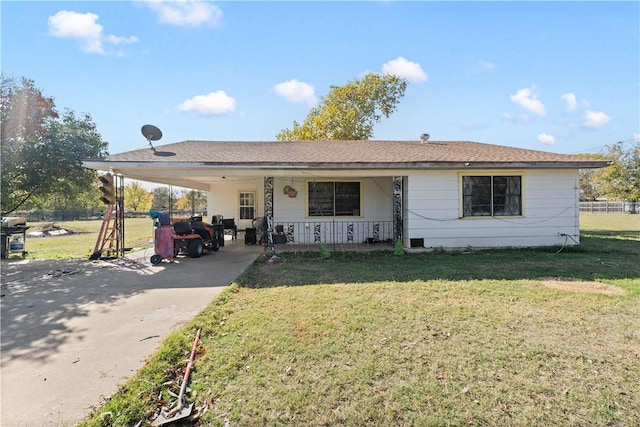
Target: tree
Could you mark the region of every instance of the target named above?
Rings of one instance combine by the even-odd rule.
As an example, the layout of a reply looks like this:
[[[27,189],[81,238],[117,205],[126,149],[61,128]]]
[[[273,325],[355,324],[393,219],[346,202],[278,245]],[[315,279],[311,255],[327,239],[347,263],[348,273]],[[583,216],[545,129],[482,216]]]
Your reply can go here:
[[[178,207],[181,209],[190,209],[191,213],[191,216],[195,216],[196,211],[204,210],[206,206],[206,196],[204,192],[195,190],[191,190],[187,191],[185,190],[182,196],[178,202]]]
[[[608,152],[605,156],[614,162],[611,166],[603,170],[600,184],[602,193],[608,198],[614,200],[632,201],[633,202],[640,201],[640,142],[635,142],[628,151],[624,151],[622,143],[615,144],[608,147]]]
[[[594,201],[604,196],[602,192],[601,177],[604,169],[580,169],[579,173],[580,175],[580,201]],[[596,160],[605,160],[607,159],[604,154],[590,154],[581,154],[581,156],[587,157]]]
[[[1,75],[0,80],[0,120],[2,124],[0,128],[0,135],[2,167],[1,198],[2,196],[2,213],[8,213],[14,210],[29,198],[30,192],[24,190],[27,186],[26,167],[22,156],[26,150],[25,146],[32,141],[37,141],[47,135],[45,125],[47,121],[58,117],[53,98],[45,97],[32,81],[24,78],[18,84],[12,79]]]
[[[605,168],[592,170],[580,170],[580,200],[592,201],[598,198],[606,198],[611,200],[634,201],[640,200],[640,141],[636,141],[628,150],[624,151],[623,142],[607,146],[607,152],[603,154],[583,154],[585,156],[600,160],[605,159],[612,162],[611,166]]]
[[[134,181],[125,186],[124,191],[124,206],[125,210],[131,210],[135,212],[140,212],[147,211],[152,208],[153,195],[139,183]]]
[[[167,210],[171,207],[175,206],[179,196],[178,192],[171,187],[161,186],[163,187],[157,187],[152,190],[153,197],[152,208],[159,210]]]
[[[89,158],[97,158],[106,155],[108,144],[102,140],[90,115],[84,114],[78,117],[69,109],[60,118],[55,108],[53,98],[45,97],[32,81],[23,78],[18,85],[2,76],[2,103],[1,107],[2,125],[1,141],[2,157],[2,180],[1,184],[2,206],[2,215],[8,214],[22,207],[27,203],[54,199],[67,200],[74,195],[79,197],[93,189],[96,173],[82,167],[82,160]]]
[[[394,75],[369,74],[360,80],[356,79],[343,86],[330,85],[330,90],[326,97],[322,99],[319,105],[311,109],[302,124],[294,121],[292,129],[284,129],[275,136],[279,141],[308,140],[365,140],[373,137],[373,127],[383,116],[387,118],[396,110],[397,103],[404,95],[407,85],[406,80]]]

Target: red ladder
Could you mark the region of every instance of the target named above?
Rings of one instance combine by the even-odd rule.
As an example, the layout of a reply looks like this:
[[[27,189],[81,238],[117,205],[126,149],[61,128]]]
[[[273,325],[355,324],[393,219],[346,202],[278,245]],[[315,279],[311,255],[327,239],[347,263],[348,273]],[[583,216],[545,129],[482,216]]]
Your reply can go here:
[[[107,257],[118,257],[124,255],[122,236],[122,225],[120,219],[122,215],[122,210],[117,207],[117,204],[108,204],[103,220],[93,252],[89,260],[95,260]]]

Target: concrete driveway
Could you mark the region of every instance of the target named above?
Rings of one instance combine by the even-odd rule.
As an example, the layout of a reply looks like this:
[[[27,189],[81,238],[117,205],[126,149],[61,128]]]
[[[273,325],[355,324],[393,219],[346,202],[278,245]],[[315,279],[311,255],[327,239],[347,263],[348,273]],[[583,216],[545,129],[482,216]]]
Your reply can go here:
[[[151,266],[148,261],[153,251],[129,255],[123,259],[111,261],[68,260],[44,261],[2,260],[1,333],[1,426],[50,426],[73,425],[117,390],[118,386],[140,369],[166,336],[202,311],[225,287],[236,279],[264,250],[259,246],[248,247],[236,240],[225,245],[221,250],[198,259],[182,258],[171,264],[164,262],[157,266]]]

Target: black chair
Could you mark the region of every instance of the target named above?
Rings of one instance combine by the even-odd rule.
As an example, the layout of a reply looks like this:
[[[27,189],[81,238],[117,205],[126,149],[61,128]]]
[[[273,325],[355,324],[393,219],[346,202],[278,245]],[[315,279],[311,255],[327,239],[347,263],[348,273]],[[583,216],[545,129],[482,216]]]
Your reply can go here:
[[[231,219],[222,219],[222,222],[224,233],[230,232],[232,239],[237,239],[237,226],[235,223],[235,219],[233,218]]]

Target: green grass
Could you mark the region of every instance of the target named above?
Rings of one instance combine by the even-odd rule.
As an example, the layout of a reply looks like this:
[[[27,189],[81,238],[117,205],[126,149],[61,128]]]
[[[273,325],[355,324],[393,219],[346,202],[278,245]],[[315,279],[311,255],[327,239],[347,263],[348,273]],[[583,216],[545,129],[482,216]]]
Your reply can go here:
[[[26,259],[59,259],[88,258],[93,252],[102,222],[101,220],[88,220],[84,221],[33,222],[28,223],[29,228],[28,232],[50,229],[52,225],[66,230],[71,233],[65,235],[44,237],[27,237],[25,247],[27,252]],[[153,237],[153,226],[151,218],[125,218],[125,248],[132,248],[136,249],[145,248],[148,240]],[[10,254],[9,257],[17,258],[21,254]]]
[[[182,330],[172,334],[144,368],[104,405],[80,424],[90,426],[149,424],[162,400],[175,400],[168,392],[178,393],[182,372],[196,329],[202,328],[202,339],[190,385],[189,402],[195,402],[198,425],[282,426],[481,425],[631,426],[640,416],[640,233],[634,216],[608,216],[604,218],[582,218],[583,244],[577,247],[448,253],[440,252],[394,256],[392,252],[336,253],[324,259],[320,252],[283,253],[272,266],[261,257],[238,280]],[[632,222],[615,224],[619,217]]]
[[[593,231],[605,231],[613,233],[631,231],[640,231],[640,215],[622,214],[615,215],[599,214],[580,214],[580,227],[582,231],[590,232]]]

